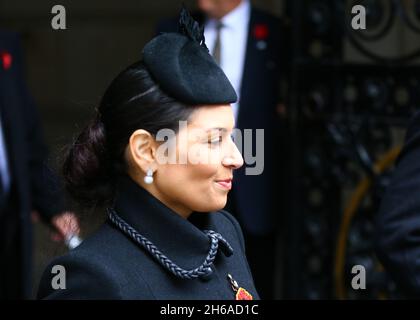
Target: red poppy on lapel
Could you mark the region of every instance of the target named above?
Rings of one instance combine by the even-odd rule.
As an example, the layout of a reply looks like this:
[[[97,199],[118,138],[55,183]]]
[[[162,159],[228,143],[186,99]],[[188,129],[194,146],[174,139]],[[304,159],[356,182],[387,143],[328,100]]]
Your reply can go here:
[[[235,296],[236,300],[253,300],[253,298],[252,296],[248,291],[241,287],[241,288],[238,289]]]
[[[236,280],[234,280],[231,274],[227,274],[228,281],[230,282],[232,290],[235,292],[235,300],[253,300],[253,296],[245,289],[239,286]]]
[[[256,24],[253,29],[253,34],[257,41],[258,40],[263,40],[267,39],[269,32],[268,26],[265,24]]]
[[[2,67],[6,70],[10,69],[10,68],[12,64],[12,56],[9,52],[2,50],[0,50],[0,61],[2,65]]]

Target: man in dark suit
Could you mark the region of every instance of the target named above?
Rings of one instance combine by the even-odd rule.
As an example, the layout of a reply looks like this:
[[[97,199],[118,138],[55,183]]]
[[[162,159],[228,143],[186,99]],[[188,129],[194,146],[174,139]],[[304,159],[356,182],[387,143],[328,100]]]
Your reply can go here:
[[[47,151],[42,138],[39,119],[34,105],[29,95],[24,81],[21,51],[17,35],[9,32],[0,31],[0,261],[0,299],[12,299],[29,298],[31,293],[31,251],[32,243],[31,212],[38,213],[45,222],[49,223],[62,238],[78,233],[78,226],[77,221],[73,213],[63,211],[62,204],[59,194],[59,187],[55,175],[46,167]]]
[[[377,235],[377,253],[385,268],[390,274],[403,293],[412,298],[420,298],[420,112],[417,112],[408,129],[405,144],[397,162],[397,165],[390,184],[382,201],[380,210],[376,217]]]
[[[196,20],[204,24],[206,43],[211,53],[228,77],[234,87],[239,98],[239,102],[232,105],[236,120],[236,126],[243,134],[245,129],[253,129],[252,151],[255,156],[256,149],[256,129],[264,129],[264,171],[257,175],[245,175],[246,165],[234,173],[234,182],[226,209],[238,219],[243,229],[247,250],[247,255],[255,280],[256,285],[261,297],[267,299],[274,298],[275,268],[275,258],[279,249],[275,244],[281,222],[281,216],[286,209],[285,173],[287,171],[285,151],[286,147],[285,126],[281,117],[286,112],[280,96],[280,79],[287,74],[283,66],[287,64],[285,42],[285,28],[279,19],[252,6],[249,0],[197,0],[200,12],[195,15]],[[177,29],[176,21],[167,21],[161,23],[158,28],[159,32],[173,32]],[[259,153],[257,161],[262,160]],[[279,158],[279,151],[283,153]],[[251,168],[254,164],[248,164]],[[259,166],[261,162],[254,165]]]

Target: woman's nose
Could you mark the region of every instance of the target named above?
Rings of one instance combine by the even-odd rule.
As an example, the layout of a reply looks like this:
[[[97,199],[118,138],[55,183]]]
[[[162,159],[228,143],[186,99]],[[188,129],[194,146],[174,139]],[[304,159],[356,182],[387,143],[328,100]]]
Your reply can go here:
[[[231,168],[232,169],[239,169],[243,164],[243,158],[240,152],[234,142],[232,142],[232,147],[230,150],[229,154],[226,155],[223,159],[223,165]]]

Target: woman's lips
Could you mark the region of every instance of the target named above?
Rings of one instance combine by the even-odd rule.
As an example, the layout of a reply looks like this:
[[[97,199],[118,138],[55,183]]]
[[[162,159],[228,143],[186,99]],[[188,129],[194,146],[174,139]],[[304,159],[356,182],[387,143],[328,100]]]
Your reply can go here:
[[[232,187],[232,179],[227,179],[223,180],[217,180],[216,183],[223,188],[227,190],[230,190]]]

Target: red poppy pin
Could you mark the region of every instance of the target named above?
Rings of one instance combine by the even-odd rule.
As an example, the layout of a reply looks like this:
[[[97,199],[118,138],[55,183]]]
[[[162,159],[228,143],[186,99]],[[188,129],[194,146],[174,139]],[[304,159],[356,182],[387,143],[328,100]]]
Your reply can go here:
[[[254,26],[253,33],[254,37],[256,40],[256,46],[258,50],[264,50],[267,48],[267,44],[266,39],[268,38],[269,32],[268,26],[265,24],[257,24]]]
[[[238,284],[229,273],[227,276],[229,281],[231,285],[232,290],[235,292],[235,300],[253,300],[253,296],[245,289],[241,287],[240,288]]]
[[[2,65],[2,67],[6,70],[10,69],[10,68],[12,64],[12,56],[9,52],[2,50],[0,50],[0,61]]]
[[[254,27],[253,32],[255,39],[259,41],[267,39],[269,32],[268,26],[265,24],[256,24]]]

